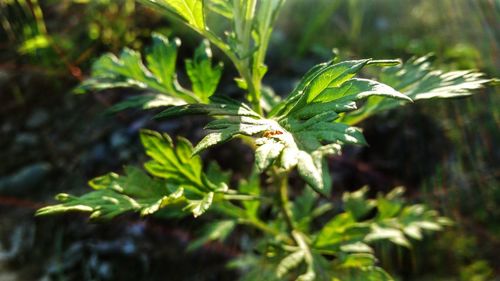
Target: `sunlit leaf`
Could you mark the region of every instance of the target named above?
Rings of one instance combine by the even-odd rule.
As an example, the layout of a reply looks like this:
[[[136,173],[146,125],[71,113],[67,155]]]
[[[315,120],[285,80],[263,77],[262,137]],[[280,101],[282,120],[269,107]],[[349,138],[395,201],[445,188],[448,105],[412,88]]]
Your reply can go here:
[[[211,131],[193,150],[197,153],[212,146],[229,140],[239,135],[257,136],[256,165],[261,171],[274,164],[287,170],[297,167],[299,173],[306,183],[320,193],[328,194],[330,183],[329,172],[322,158],[326,156],[340,153],[340,145],[347,144],[366,145],[362,132],[358,129],[335,121],[339,118],[339,114],[356,108],[356,101],[373,96],[381,96],[408,101],[412,100],[388,86],[371,80],[353,78],[365,65],[382,63],[382,62],[369,60],[348,61],[334,64],[330,63],[318,65],[308,72],[299,84],[286,99],[277,104],[270,114],[271,118],[266,118],[253,111],[245,104],[230,100],[212,100],[212,104],[191,104],[171,107],[159,114],[158,117],[171,117],[189,114],[200,114],[227,117],[213,121],[205,127]]]
[[[190,80],[191,79],[193,91],[203,102],[208,103],[208,98],[213,95],[219,83],[222,72],[222,63],[220,63],[214,67],[212,65],[212,55],[208,41],[204,41],[196,50],[193,59],[186,59],[186,70]]]
[[[98,218],[109,219],[126,212],[133,211],[139,212],[143,215],[149,215],[168,205],[180,203],[184,202],[183,191],[181,187],[175,189],[164,182],[153,179],[137,168],[127,167],[125,176],[119,176],[115,174],[110,174],[96,178],[89,183],[96,191],[91,192],[79,197],[77,197],[65,194],[61,194],[56,197],[62,204],[45,207],[37,211],[37,215],[45,215],[75,211],[89,212],[91,218],[97,219]]]
[[[205,30],[204,5],[204,0],[142,0],[142,2],[161,8],[165,8],[179,16],[190,25],[194,28],[200,30]]]
[[[420,58],[414,57],[401,65],[388,67],[384,68],[377,80],[392,87],[415,101],[439,98],[452,98],[470,96],[493,80],[485,78],[483,74],[474,70],[454,71],[446,72],[433,68],[430,61],[430,56],[425,56]],[[342,118],[342,122],[350,124],[355,124],[375,114],[398,107],[406,103],[397,100],[383,99],[376,97],[369,98],[365,105],[355,111],[349,112]]]

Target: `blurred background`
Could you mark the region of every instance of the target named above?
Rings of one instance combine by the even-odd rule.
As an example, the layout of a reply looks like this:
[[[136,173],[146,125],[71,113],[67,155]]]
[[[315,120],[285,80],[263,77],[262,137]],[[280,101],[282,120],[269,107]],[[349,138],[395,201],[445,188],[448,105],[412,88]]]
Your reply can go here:
[[[81,194],[87,190],[86,181],[109,171],[120,171],[125,164],[141,164],[145,159],[138,141],[138,130],[145,127],[183,135],[196,142],[203,134],[200,120],[151,121],[152,112],[129,111],[115,115],[106,114],[106,109],[129,94],[129,90],[81,95],[71,94],[72,89],[88,75],[92,61],[105,52],[119,52],[124,45],[138,50],[148,45],[152,31],[182,38],[178,68],[200,42],[200,38],[184,26],[130,0],[0,0],[0,280],[236,280],[239,273],[225,267],[225,263],[237,256],[246,239],[245,233],[236,231],[225,245],[215,243],[186,254],[185,247],[199,232],[199,222],[153,218],[141,219],[133,215],[102,223],[89,223],[83,215],[73,214],[55,217],[33,218],[34,210],[52,201],[57,192]],[[424,102],[366,120],[362,123],[370,148],[348,148],[342,157],[330,160],[336,195],[368,184],[376,191],[386,191],[397,185],[406,185],[410,201],[427,203],[455,221],[455,226],[415,244],[411,250],[383,245],[378,248],[381,265],[402,280],[500,280],[500,138],[500,107],[498,89],[490,87],[469,98]],[[311,66],[330,59],[333,47],[341,58],[407,58],[434,53],[434,66],[442,70],[477,69],[492,77],[500,76],[500,0],[288,0],[279,18],[267,57],[269,71],[264,82],[284,96]],[[247,174],[253,158],[246,147],[235,141],[208,153],[207,157],[215,157],[222,167],[242,176]],[[221,91],[235,91],[234,72],[227,61]],[[234,153],[242,153],[244,161],[234,162]],[[215,52],[216,60],[224,60],[220,53]]]

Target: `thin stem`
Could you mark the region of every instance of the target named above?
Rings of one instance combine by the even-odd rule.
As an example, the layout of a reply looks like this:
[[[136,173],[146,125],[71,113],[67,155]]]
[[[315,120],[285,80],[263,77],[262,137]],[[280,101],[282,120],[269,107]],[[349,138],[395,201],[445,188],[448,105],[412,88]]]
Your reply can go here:
[[[238,220],[240,223],[248,225],[254,227],[259,230],[265,233],[283,240],[284,241],[289,244],[293,244],[293,240],[288,237],[277,229],[271,227],[262,221],[258,218],[253,216],[249,216],[243,209],[227,201],[221,204],[214,205],[214,208],[221,213]]]
[[[292,217],[292,214],[290,210],[290,205],[288,195],[288,173],[284,173],[278,174],[277,172],[277,177],[279,181],[279,189],[280,207],[287,226],[291,232],[295,229]]]
[[[255,83],[252,76],[250,64],[239,58],[236,54],[232,52],[222,40],[209,31],[205,30],[201,34],[207,38],[212,43],[216,46],[231,60],[239,74],[245,81],[247,85],[250,99],[253,108],[258,114],[262,115],[263,113],[260,103],[260,92],[258,93],[255,86]]]
[[[279,231],[278,230],[271,227],[266,224],[258,219],[254,218],[248,218],[250,219],[246,219],[242,220],[243,223],[254,226],[256,228],[268,234],[275,236],[282,236],[283,234]]]
[[[256,4],[256,0],[247,0],[246,3],[245,12],[243,35],[243,40],[242,44],[245,51],[246,52],[248,52],[251,48],[251,38],[252,28],[255,11]],[[248,64],[250,67],[250,56],[248,59]]]
[[[253,76],[250,72],[250,68],[246,67],[242,74],[240,71],[240,73],[247,84],[249,95],[249,99],[252,105],[253,110],[259,114],[259,115],[263,115],[263,111],[261,107],[260,100],[260,90],[257,90],[257,89],[256,85],[260,85],[260,80],[256,83],[257,82],[253,80]]]

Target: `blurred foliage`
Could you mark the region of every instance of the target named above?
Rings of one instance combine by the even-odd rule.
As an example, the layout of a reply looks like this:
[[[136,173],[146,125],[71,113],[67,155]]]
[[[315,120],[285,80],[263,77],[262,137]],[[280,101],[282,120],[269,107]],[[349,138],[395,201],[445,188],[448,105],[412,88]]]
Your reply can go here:
[[[300,43],[290,45],[281,50],[287,50],[289,54],[303,55],[313,52],[325,53],[324,49],[335,47],[349,55],[381,58],[386,56],[407,58],[414,55],[422,56],[433,51],[441,61],[454,68],[479,68],[494,72],[498,71],[499,57],[494,55],[498,52],[500,36],[498,29],[500,4],[496,1],[471,1],[467,0],[457,1],[432,1],[428,0],[406,1],[382,0],[375,1],[343,0],[314,0],[314,6],[308,1],[295,0],[288,3],[285,7],[279,24],[289,40]],[[298,10],[306,12],[297,17],[290,15]]]
[[[90,60],[101,51],[106,50],[116,51],[125,44],[138,48],[142,46],[142,38],[150,36],[151,29],[161,18],[154,13],[146,10],[138,11],[134,0],[122,0],[118,1],[102,0],[89,1],[73,0],[49,0],[45,1],[29,0],[12,0],[0,2],[1,10],[0,16],[3,30],[0,40],[7,43],[3,59],[17,58],[12,63],[32,64],[43,68],[45,74],[63,73],[68,71],[77,78],[81,78],[80,64],[86,68]]]

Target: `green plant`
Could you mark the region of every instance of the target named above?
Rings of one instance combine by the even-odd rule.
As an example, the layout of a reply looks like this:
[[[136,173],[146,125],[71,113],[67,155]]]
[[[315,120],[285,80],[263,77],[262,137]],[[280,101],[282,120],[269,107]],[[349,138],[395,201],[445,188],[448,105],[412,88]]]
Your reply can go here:
[[[444,73],[432,70],[426,58],[414,59],[402,65],[396,60],[377,60],[367,59],[338,62],[334,59],[311,68],[289,95],[282,100],[261,83],[267,71],[264,61],[273,25],[284,0],[259,1],[255,0],[143,0],[143,2],[179,19],[205,38],[192,59],[186,60],[187,75],[192,85],[191,90],[181,85],[177,79],[176,60],[180,41],[154,33],[152,46],[143,56],[137,51],[126,49],[118,56],[111,54],[104,55],[93,64],[92,77],[77,87],[77,93],[110,88],[129,87],[145,90],[147,94],[133,97],[115,106],[114,111],[137,106],[144,109],[167,107],[155,117],[166,118],[195,114],[210,116],[214,119],[205,128],[211,132],[193,147],[187,139],[179,137],[175,142],[166,134],[145,130],[140,135],[146,153],[151,159],[144,164],[144,169],[126,166],[124,176],[112,173],[93,179],[88,184],[95,190],[78,198],[64,193],[56,197],[62,203],[40,209],[36,214],[43,215],[72,211],[89,212],[92,219],[108,219],[130,211],[145,215],[164,214],[181,217],[191,214],[196,218],[210,210],[218,218],[207,227],[203,236],[192,243],[191,249],[213,240],[223,240],[239,225],[257,228],[261,234],[255,237],[255,252],[245,254],[230,264],[242,269],[242,280],[392,280],[388,273],[378,266],[372,244],[387,241],[405,247],[411,247],[409,239],[421,239],[424,231],[437,231],[450,222],[422,205],[406,205],[402,197],[403,188],[399,187],[387,194],[368,200],[366,187],[343,195],[341,209],[330,202],[331,182],[325,157],[340,154],[343,145],[366,145],[361,129],[351,126],[374,114],[422,99],[441,98],[469,95],[489,81],[473,71]],[[214,161],[205,168],[198,153],[234,138],[242,138],[255,150],[255,166],[250,178],[240,181],[237,187],[230,187],[230,173],[221,170]],[[215,94],[222,74],[222,64],[213,64],[210,44],[216,45],[231,61],[241,77],[235,79],[238,86],[247,93],[248,104]],[[381,67],[380,82],[355,77],[363,68],[372,66]],[[292,192],[287,180],[294,168],[307,186],[298,192]],[[222,38],[210,24],[210,20],[227,22],[231,29]],[[265,174],[269,181],[261,182],[261,174]]]

